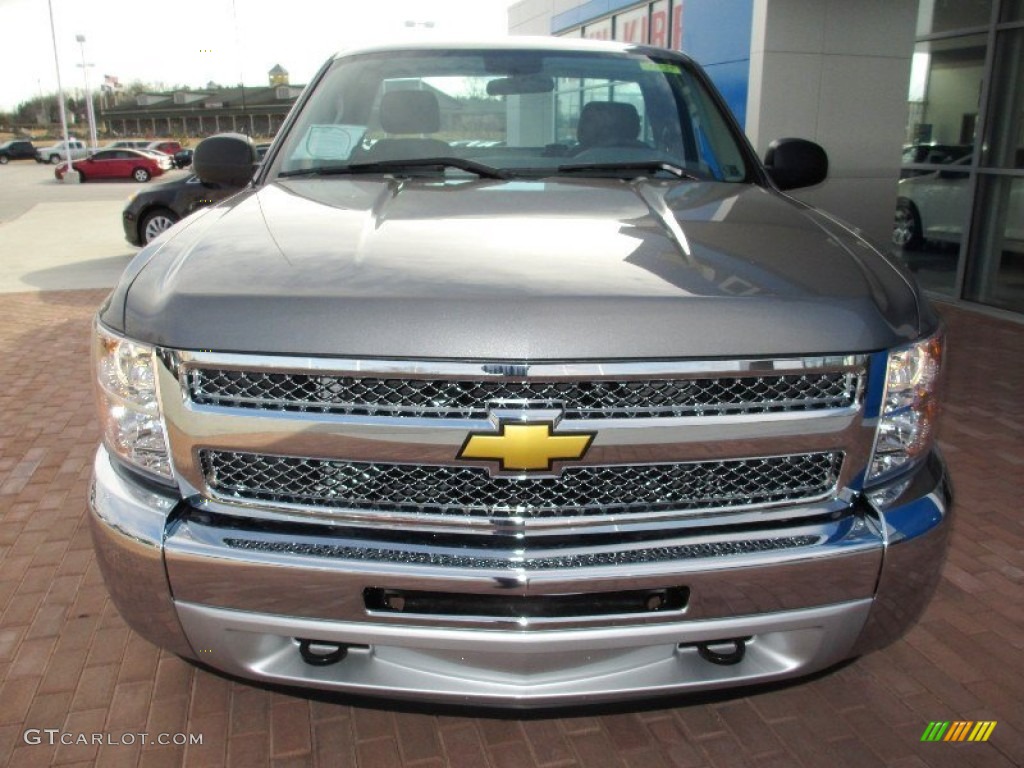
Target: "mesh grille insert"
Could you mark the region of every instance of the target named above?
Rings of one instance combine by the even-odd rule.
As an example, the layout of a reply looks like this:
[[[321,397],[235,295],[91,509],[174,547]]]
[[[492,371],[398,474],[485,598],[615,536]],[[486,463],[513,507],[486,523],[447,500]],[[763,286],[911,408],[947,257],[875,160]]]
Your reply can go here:
[[[548,381],[495,379],[489,380],[428,379],[360,377],[336,374],[248,371],[207,367],[187,369],[188,396],[196,404],[237,408],[328,413],[350,415],[407,416],[425,418],[485,418],[489,408],[506,404],[513,407],[560,408],[567,419],[661,417],[804,411],[847,407],[855,403],[862,383],[860,373],[814,371],[795,374],[733,376],[701,378]]]
[[[209,487],[222,498],[338,509],[355,509],[498,518],[520,517],[553,517],[642,513],[661,510],[695,510],[728,508],[813,500],[834,492],[844,456],[838,452],[801,454],[775,457],[668,464],[570,467],[557,477],[491,477],[484,468],[371,463],[278,456],[203,449],[200,453],[201,467]]]
[[[820,537],[809,535],[792,536],[721,542],[656,546],[618,551],[557,554],[519,558],[431,551],[421,551],[324,543],[267,541],[258,539],[226,538],[223,543],[235,549],[336,559],[460,568],[537,570],[627,565],[664,562],[687,559],[722,557],[810,546],[818,542]]]

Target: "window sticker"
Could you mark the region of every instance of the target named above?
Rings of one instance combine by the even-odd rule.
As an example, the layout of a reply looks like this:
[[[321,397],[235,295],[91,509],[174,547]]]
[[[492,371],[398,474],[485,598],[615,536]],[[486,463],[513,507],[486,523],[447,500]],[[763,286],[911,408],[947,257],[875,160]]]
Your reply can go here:
[[[294,154],[292,159],[343,160],[348,159],[352,151],[360,142],[366,130],[366,126],[356,125],[334,124],[317,124],[309,127],[305,140],[301,143]]]
[[[643,61],[640,65],[641,69],[648,71],[655,71],[673,74],[681,74],[681,68],[676,64],[647,61]]]

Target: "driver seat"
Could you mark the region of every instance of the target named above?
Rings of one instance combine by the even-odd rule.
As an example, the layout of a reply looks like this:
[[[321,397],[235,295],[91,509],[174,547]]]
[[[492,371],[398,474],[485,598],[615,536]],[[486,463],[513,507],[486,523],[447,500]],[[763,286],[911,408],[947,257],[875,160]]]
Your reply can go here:
[[[438,101],[433,92],[416,90],[388,91],[382,95],[379,113],[381,128],[388,134],[394,134],[398,136],[380,139],[367,151],[366,160],[371,162],[387,160],[403,160],[436,157],[446,157],[451,155],[451,148],[446,142],[433,138],[426,138],[421,135],[435,133],[440,130],[440,111]],[[415,138],[409,134],[421,134]]]
[[[577,127],[577,138],[580,150],[596,147],[647,147],[644,143],[638,140],[641,124],[636,107],[628,103],[604,101],[592,101],[585,104],[581,111]]]

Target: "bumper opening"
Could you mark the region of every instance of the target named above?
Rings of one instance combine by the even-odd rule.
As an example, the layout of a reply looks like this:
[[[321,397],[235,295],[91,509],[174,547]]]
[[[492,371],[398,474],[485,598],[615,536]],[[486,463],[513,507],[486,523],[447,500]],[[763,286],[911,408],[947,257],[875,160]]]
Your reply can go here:
[[[684,612],[689,598],[689,590],[683,587],[589,593],[533,595],[518,595],[455,593],[377,588],[364,589],[364,604],[369,613],[399,613],[407,615],[450,616],[514,619],[576,617],[628,616],[652,613]]]

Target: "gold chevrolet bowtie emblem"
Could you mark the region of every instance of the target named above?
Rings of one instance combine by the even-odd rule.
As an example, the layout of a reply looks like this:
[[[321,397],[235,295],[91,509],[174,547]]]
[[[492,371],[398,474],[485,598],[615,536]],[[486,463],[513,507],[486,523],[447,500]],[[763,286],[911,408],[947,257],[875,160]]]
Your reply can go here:
[[[498,460],[501,470],[551,470],[554,460],[578,460],[583,457],[597,433],[576,433],[554,434],[552,422],[532,423],[511,423],[502,421],[499,426],[499,433],[470,433],[456,457],[462,459]]]

